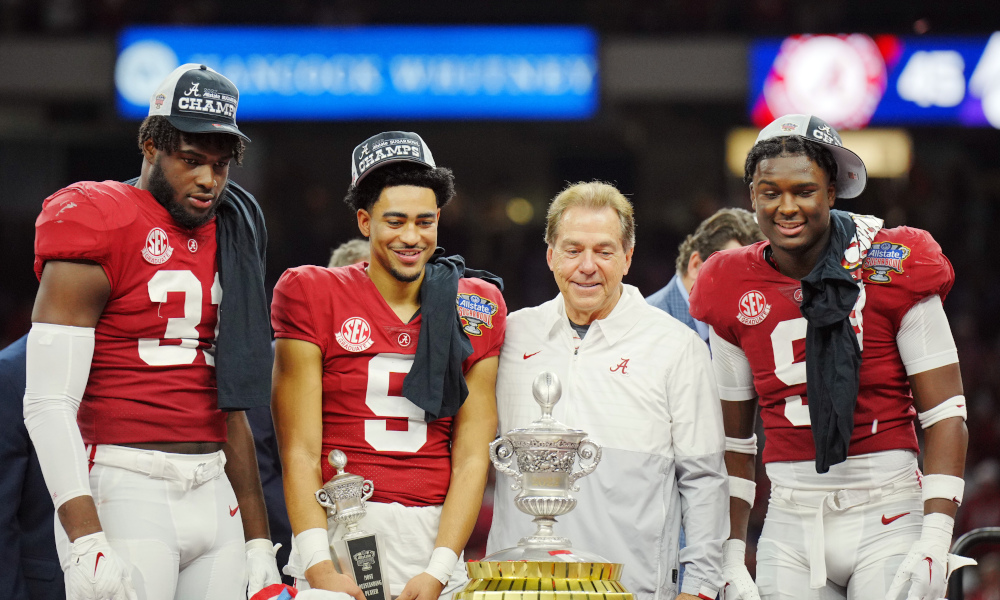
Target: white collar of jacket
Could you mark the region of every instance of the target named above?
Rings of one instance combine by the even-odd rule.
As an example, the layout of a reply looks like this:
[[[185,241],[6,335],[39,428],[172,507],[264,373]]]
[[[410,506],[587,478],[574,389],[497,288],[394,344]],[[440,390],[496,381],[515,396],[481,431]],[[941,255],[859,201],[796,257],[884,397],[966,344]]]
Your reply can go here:
[[[590,325],[599,327],[604,337],[610,345],[614,345],[626,335],[639,321],[642,315],[642,310],[636,310],[637,306],[649,307],[639,290],[634,286],[622,284],[623,288],[621,296],[609,315],[602,319],[596,320]],[[569,330],[569,325],[565,305],[565,301],[560,293],[551,303],[555,310],[550,313],[548,334],[550,338]]]

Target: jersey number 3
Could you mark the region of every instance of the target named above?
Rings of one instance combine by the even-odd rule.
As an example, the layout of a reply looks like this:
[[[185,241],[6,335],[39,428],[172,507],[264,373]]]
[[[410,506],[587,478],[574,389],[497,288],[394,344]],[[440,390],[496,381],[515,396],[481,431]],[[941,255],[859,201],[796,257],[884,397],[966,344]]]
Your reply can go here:
[[[163,340],[180,339],[179,345],[163,345],[160,338],[142,338],[138,340],[138,352],[141,359],[147,364],[153,366],[169,366],[193,364],[198,354],[199,334],[196,327],[202,322],[202,303],[203,297],[202,284],[191,270],[162,270],[156,272],[147,285],[150,302],[159,304],[167,302],[169,292],[184,293],[184,305],[183,316],[168,318]],[[222,290],[217,272],[211,290],[211,303],[217,305],[221,302]],[[207,365],[214,365],[214,357],[206,352],[204,355]]]
[[[413,356],[393,353],[382,353],[374,356],[369,360],[367,390],[365,401],[367,406],[378,417],[389,417],[406,418],[407,430],[389,430],[389,420],[373,419],[365,419],[365,439],[376,451],[417,452],[427,443],[427,424],[424,418],[424,411],[401,394],[402,380],[409,371],[413,363]]]

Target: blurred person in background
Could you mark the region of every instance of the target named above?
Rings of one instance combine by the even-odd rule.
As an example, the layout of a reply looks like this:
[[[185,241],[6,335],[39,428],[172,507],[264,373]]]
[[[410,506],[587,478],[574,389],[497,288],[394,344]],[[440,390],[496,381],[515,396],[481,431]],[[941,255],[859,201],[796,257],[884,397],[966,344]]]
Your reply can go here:
[[[328,268],[333,268],[351,265],[357,263],[370,261],[370,245],[367,239],[352,239],[342,244],[332,251],[328,265]]]
[[[702,267],[691,297],[691,316],[710,324],[711,345],[726,427],[726,463],[730,478],[731,533],[725,549],[726,600],[763,598],[767,600],[838,599],[936,600],[944,596],[949,574],[970,561],[949,554],[956,511],[963,498],[967,411],[957,353],[942,302],[955,280],[951,264],[928,232],[906,227],[884,229],[881,219],[833,210],[836,198],[857,198],[868,179],[863,161],[843,145],[838,134],[822,120],[808,115],[785,115],[762,129],[746,160],[745,175],[757,221],[768,241],[712,256]],[[759,406],[767,438],[763,458],[773,488],[758,549],[756,587],[743,564],[748,517],[755,494],[756,414]],[[924,473],[918,468],[914,416],[924,430]]]
[[[301,588],[343,591],[364,600],[362,590],[347,576],[335,571],[329,541],[343,537],[347,529],[330,520],[313,495],[335,472],[325,458],[336,448],[347,454],[347,470],[374,482],[374,491],[358,528],[381,536],[383,574],[392,595],[404,600],[432,600],[459,590],[467,579],[460,558],[479,513],[489,466],[488,447],[496,432],[495,378],[507,318],[500,280],[487,273],[466,269],[462,257],[442,257],[436,242],[441,209],[455,196],[452,170],[437,166],[424,141],[416,133],[393,131],[375,135],[353,149],[352,182],[344,201],[354,210],[361,233],[370,240],[371,262],[330,269],[310,265],[285,271],[273,292],[272,321],[277,337],[274,367],[273,412],[285,479],[286,501],[295,537],[287,571]]]
[[[561,293],[550,302],[511,313],[497,381],[499,431],[525,427],[540,416],[531,385],[540,372],[553,372],[562,384],[562,397],[553,410],[553,417],[575,429],[581,429],[604,449],[600,467],[580,484],[577,508],[559,519],[559,532],[572,540],[573,547],[603,556],[609,561],[628,565],[621,583],[639,600],[715,598],[722,584],[721,551],[725,539],[727,502],[722,417],[707,347],[691,329],[645,302],[637,288],[622,284],[631,264],[635,243],[633,205],[614,187],[601,181],[569,185],[550,204],[547,217],[546,260]],[[499,481],[495,488],[493,520],[487,547],[488,554],[517,545],[519,539],[535,531],[530,517],[516,510],[510,484]],[[678,538],[682,523],[687,535],[687,547],[679,553]],[[678,563],[684,563],[687,575],[678,594]]]
[[[26,334],[0,352],[0,433],[0,494],[0,566],[0,588],[10,600],[61,600],[67,597],[54,539],[54,507],[49,498],[36,453],[26,430],[22,414],[25,389],[25,355],[27,340]]]
[[[709,326],[691,317],[689,296],[702,265],[715,252],[742,247],[764,239],[752,213],[744,209],[724,207],[700,223],[695,232],[687,236],[679,246],[675,273],[666,286],[645,299],[648,303],[661,309],[691,328],[708,344],[709,338]]]
[[[243,409],[266,404],[268,396],[269,333],[263,280],[266,230],[254,197],[229,180],[230,163],[241,161],[247,137],[235,126],[238,91],[232,82],[203,65],[189,64],[177,68],[156,88],[137,138],[142,157],[140,177],[129,182],[79,182],[46,198],[36,223],[35,270],[40,282],[27,341],[24,419],[61,524],[55,532],[69,600],[240,600],[279,579],[262,496],[252,437]]]

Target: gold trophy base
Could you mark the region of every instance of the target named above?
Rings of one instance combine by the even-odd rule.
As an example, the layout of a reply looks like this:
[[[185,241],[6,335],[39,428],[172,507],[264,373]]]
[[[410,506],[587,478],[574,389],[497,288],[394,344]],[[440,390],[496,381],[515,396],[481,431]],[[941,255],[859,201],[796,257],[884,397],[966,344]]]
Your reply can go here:
[[[624,566],[618,563],[507,561],[499,562],[471,561],[466,564],[470,581],[464,589],[455,595],[455,600],[595,600],[599,598],[606,600],[633,600],[633,596],[619,581]]]

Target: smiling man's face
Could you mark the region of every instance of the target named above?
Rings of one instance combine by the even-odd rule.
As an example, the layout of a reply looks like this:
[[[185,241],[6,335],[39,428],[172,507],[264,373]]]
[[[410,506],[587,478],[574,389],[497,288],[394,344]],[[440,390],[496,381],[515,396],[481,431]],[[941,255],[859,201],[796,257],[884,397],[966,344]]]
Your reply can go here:
[[[622,280],[631,265],[632,249],[624,251],[621,224],[617,211],[610,207],[596,209],[574,206],[564,212],[559,222],[555,242],[547,249],[547,263],[552,271],[563,298],[568,316],[575,324],[584,325],[605,317],[612,311],[622,294]]]

